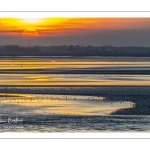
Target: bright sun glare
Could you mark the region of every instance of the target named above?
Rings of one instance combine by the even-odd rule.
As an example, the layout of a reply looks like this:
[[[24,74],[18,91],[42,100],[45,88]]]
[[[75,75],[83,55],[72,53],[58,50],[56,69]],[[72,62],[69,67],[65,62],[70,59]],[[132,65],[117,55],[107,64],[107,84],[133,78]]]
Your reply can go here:
[[[35,24],[40,23],[42,22],[42,19],[40,18],[23,18],[22,21],[24,23],[29,23],[34,24],[37,23]]]

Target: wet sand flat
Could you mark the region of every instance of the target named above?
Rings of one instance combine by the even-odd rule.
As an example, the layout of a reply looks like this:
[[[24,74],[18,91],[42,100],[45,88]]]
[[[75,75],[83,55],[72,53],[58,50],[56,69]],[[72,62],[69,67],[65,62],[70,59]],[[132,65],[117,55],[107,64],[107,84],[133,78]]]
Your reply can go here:
[[[102,132],[115,132],[119,131],[133,132],[137,132],[141,131],[146,132],[150,132],[150,66],[150,58],[146,57],[145,58],[135,57],[136,58],[128,57],[12,57],[1,57],[0,62],[0,132]]]

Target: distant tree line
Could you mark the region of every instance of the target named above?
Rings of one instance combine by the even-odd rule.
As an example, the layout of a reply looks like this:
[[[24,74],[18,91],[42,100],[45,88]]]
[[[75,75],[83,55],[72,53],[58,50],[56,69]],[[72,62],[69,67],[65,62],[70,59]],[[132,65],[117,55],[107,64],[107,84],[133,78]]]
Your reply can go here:
[[[92,45],[84,46],[77,45],[75,46],[71,45],[69,46],[65,45],[55,46],[28,46],[10,45],[3,45],[5,46],[0,46],[0,56],[132,56],[136,57],[136,56],[140,57],[140,56],[142,57],[147,56],[145,57],[150,57],[150,47],[136,47],[138,46],[127,47],[121,46],[123,47],[105,46],[90,46]]]

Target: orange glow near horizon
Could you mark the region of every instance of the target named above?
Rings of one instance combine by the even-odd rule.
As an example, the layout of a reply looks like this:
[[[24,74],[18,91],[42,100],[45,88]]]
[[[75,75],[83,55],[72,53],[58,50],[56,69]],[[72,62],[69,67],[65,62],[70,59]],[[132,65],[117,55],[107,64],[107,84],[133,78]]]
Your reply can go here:
[[[39,31],[37,31],[34,29],[26,29],[26,30],[22,32],[22,37],[25,38],[39,38],[40,36],[38,32]]]
[[[58,36],[75,35],[88,34],[92,34],[97,33],[97,31],[117,30],[144,29],[150,28],[150,19],[146,18],[0,18],[0,34],[3,35],[15,36],[26,37],[32,37],[53,36]]]

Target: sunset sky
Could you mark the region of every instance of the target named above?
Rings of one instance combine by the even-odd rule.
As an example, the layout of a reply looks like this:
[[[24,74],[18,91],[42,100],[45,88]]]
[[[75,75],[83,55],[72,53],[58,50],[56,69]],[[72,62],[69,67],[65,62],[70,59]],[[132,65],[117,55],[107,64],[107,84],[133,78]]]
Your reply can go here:
[[[49,17],[43,18],[18,18],[0,17],[0,45],[12,44],[25,45],[29,45],[27,44],[34,45],[93,45],[100,46],[104,45],[123,46],[150,46],[150,41],[149,43],[150,35],[150,18],[86,18],[52,18],[54,17],[48,18]]]

